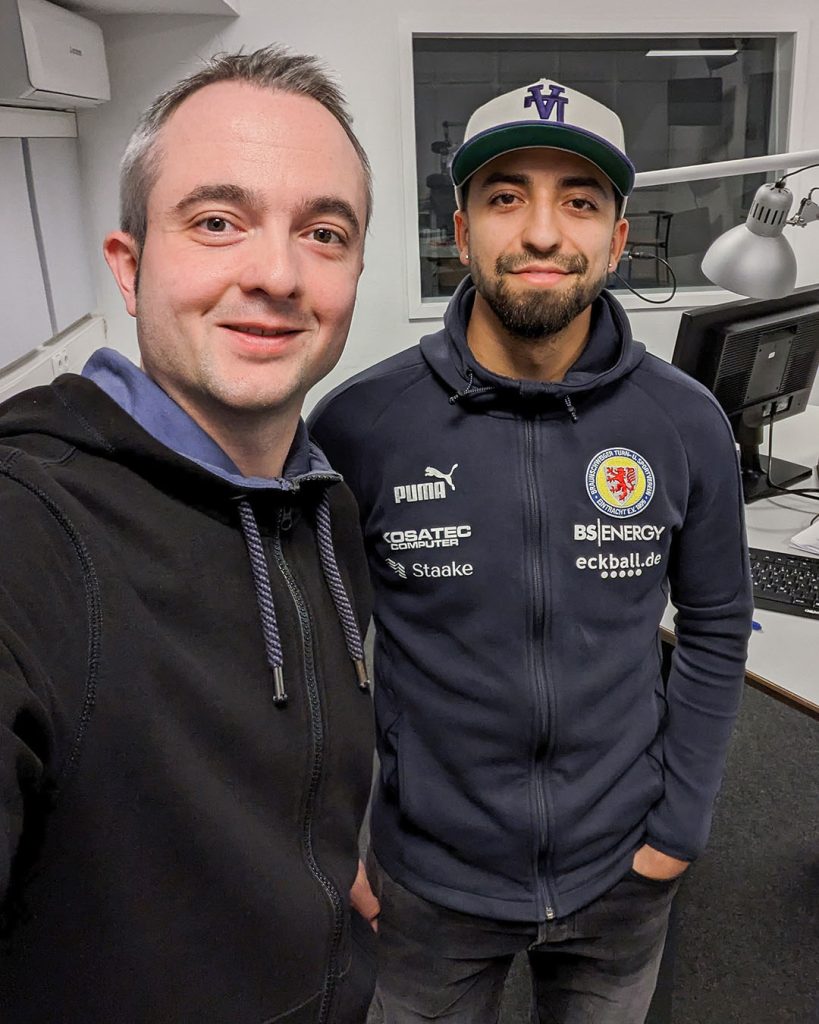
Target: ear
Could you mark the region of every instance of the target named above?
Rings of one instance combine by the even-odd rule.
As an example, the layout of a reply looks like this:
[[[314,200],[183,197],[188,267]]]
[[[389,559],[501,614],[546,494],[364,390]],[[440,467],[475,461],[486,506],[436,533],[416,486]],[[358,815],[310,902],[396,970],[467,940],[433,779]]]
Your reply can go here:
[[[629,227],[629,223],[625,218],[621,218],[615,224],[611,241],[609,262],[613,269],[617,267],[625,247],[628,235]]]
[[[460,209],[455,212],[453,217],[455,230],[455,238],[457,247],[459,251],[459,258],[462,265],[469,267],[469,238],[468,219],[465,211]]]
[[[125,232],[116,231],[107,235],[103,244],[103,254],[125,302],[126,309],[131,316],[136,317],[136,284],[139,261],[139,248],[133,236]]]

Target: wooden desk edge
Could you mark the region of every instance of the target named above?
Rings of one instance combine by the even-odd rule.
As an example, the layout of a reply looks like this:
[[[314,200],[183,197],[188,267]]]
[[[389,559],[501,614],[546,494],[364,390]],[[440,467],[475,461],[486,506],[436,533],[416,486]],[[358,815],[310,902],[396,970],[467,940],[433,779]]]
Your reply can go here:
[[[745,680],[747,684],[760,691],[765,693],[800,712],[806,714],[819,721],[819,706],[810,701],[787,690],[775,683],[751,671],[746,671]],[[672,645],[676,645],[676,634],[662,625],[660,629],[662,640]]]

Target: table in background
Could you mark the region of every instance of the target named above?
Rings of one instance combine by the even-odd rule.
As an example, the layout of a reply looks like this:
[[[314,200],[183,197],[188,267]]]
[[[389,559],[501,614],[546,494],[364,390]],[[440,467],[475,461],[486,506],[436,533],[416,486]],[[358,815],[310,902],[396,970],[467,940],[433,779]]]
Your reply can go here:
[[[819,720],[819,619],[759,609],[755,611],[754,618],[763,628],[750,637],[746,676],[746,683]],[[778,497],[757,501],[745,507],[749,546],[797,554],[807,554],[787,545],[790,538],[807,527],[819,511],[819,501],[807,497],[783,493]],[[801,481],[796,487],[817,487],[816,463],[819,452],[819,406],[809,406],[806,411],[775,425],[772,454],[815,468],[811,478]],[[673,643],[673,606],[669,606],[662,622],[663,638]]]

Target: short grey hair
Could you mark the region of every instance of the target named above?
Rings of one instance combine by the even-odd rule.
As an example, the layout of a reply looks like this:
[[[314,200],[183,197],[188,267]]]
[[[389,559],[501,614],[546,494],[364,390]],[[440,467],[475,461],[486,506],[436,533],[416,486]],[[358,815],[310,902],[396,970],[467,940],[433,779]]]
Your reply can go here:
[[[373,202],[372,170],[367,155],[353,131],[351,118],[342,93],[324,65],[314,56],[292,53],[281,45],[271,45],[251,53],[218,53],[205,63],[204,67],[183,79],[158,97],[142,115],[128,143],[120,166],[120,228],[134,238],[141,251],[147,232],[147,208],[149,195],[158,177],[161,155],[158,144],[160,130],[173,112],[192,94],[213,83],[231,81],[243,82],[263,88],[315,99],[333,115],[345,132],[359,157],[364,175],[366,192],[366,223],[370,220]]]

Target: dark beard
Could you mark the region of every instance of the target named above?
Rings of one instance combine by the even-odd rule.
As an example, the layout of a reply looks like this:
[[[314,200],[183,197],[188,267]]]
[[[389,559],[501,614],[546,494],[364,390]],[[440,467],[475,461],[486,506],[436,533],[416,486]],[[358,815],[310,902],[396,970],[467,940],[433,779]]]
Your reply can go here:
[[[595,300],[605,286],[607,274],[593,280],[586,280],[583,275],[588,271],[588,260],[583,256],[561,257],[550,254],[521,254],[516,256],[501,256],[495,261],[495,278],[489,279],[483,273],[478,262],[472,263],[471,274],[477,290],[489,306],[505,330],[512,336],[525,340],[542,340],[562,331]],[[548,289],[541,291],[534,289],[520,296],[513,295],[508,287],[507,274],[530,264],[537,260],[545,261],[578,276],[571,288],[558,293]]]

